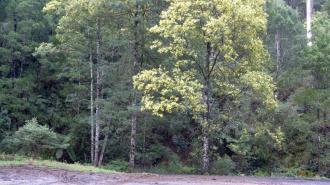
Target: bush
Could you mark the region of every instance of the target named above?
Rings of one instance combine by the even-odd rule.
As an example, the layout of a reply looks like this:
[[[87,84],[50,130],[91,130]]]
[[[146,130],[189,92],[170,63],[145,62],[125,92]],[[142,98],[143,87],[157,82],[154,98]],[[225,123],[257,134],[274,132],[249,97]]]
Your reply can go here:
[[[61,137],[53,131],[46,126],[39,125],[36,118],[31,119],[33,120],[28,120],[25,125],[15,132],[15,134],[6,138],[2,143],[2,145],[6,145],[7,150],[14,152],[18,151],[25,155],[36,157],[41,157],[42,155],[53,156],[55,155],[56,151],[65,149],[69,146],[65,142],[63,137]]]
[[[268,174],[267,170],[262,169],[258,169],[254,171],[253,174],[254,176],[263,177],[269,176],[269,172]]]
[[[226,156],[220,157],[213,163],[213,164],[211,168],[211,173],[221,175],[227,175],[232,174],[234,169],[235,169],[235,164],[229,156],[225,155]]]
[[[162,163],[150,169],[151,172],[161,174],[193,174],[197,172],[196,168],[190,166],[186,166],[181,163],[182,162],[176,161],[172,161],[168,163]]]
[[[145,160],[144,158],[145,165],[150,166],[156,166],[160,164],[161,163],[168,163],[172,161],[179,161],[179,159],[178,155],[171,150],[171,149],[160,144],[154,144],[156,145],[152,145],[149,149],[148,148],[145,154]],[[138,160],[142,160],[142,155],[138,155]]]
[[[279,169],[275,171],[272,172],[272,176],[276,176],[291,177],[315,177],[316,175],[315,173],[309,170],[305,169],[302,167],[291,167],[289,168],[285,168]]]
[[[191,174],[196,172],[196,169],[193,167],[187,166],[182,163],[179,156],[169,148],[161,145],[160,144],[156,144],[151,146],[149,150],[147,150],[146,157],[145,161],[149,161],[150,162],[146,164],[151,166],[151,167],[148,171],[155,173],[166,174]]]
[[[104,167],[106,169],[116,171],[123,172],[127,172],[129,168],[129,163],[127,161],[121,160],[114,160],[112,161]]]

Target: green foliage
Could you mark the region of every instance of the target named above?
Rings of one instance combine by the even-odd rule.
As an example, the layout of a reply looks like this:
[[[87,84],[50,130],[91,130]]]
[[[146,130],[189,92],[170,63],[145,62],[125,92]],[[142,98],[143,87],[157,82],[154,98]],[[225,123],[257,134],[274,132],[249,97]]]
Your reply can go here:
[[[261,72],[257,72],[253,71],[246,74],[242,77],[244,83],[245,83],[251,87],[255,95],[257,95],[265,104],[268,108],[272,109],[276,107],[277,105],[277,103],[273,96],[274,96],[273,93],[274,92],[276,87],[275,86],[273,82],[273,79],[268,75]]]
[[[135,88],[145,94],[142,99],[143,107],[142,105],[142,110],[151,110],[153,114],[161,116],[165,113],[171,113],[177,111],[185,111],[189,110],[193,112],[201,112],[204,108],[200,102],[202,98],[201,92],[202,86],[198,81],[194,79],[195,73],[193,72],[184,72],[179,69],[175,69],[172,74],[160,68],[158,69],[150,70],[141,72],[140,74],[134,77]]]
[[[61,149],[65,149],[69,146],[65,141],[65,139],[57,134],[51,130],[46,126],[39,125],[36,119],[34,117],[32,120],[28,120],[25,125],[16,131],[12,138],[9,138],[8,144],[12,144],[12,146],[7,146],[12,148],[12,150],[18,151],[26,155],[31,155],[34,157],[45,155],[53,153],[57,150]],[[58,158],[62,157],[57,154]]]
[[[1,0],[0,5],[0,151],[73,162],[89,163],[90,147],[90,111],[96,112],[90,105],[90,63],[95,84],[97,67],[102,70],[101,95],[98,102],[100,106],[101,145],[105,136],[109,136],[104,155],[105,168],[127,172],[127,161],[129,151],[131,119],[132,113],[137,113],[137,149],[136,168],[159,173],[199,173],[202,156],[201,142],[204,129],[208,128],[211,174],[235,174],[289,176],[323,176],[330,177],[330,132],[329,128],[330,104],[330,69],[330,0],[314,0],[313,31],[312,46],[307,47],[305,28],[305,2],[300,0],[107,0],[38,0]],[[31,161],[22,157],[2,154],[0,158],[0,165],[27,164],[43,165],[77,170],[109,172],[107,170],[78,164],[66,165],[49,161]],[[206,110],[205,97],[206,89],[209,93],[210,110]],[[204,112],[209,112],[209,121],[203,121]],[[37,117],[42,126],[35,119],[25,122],[33,116]],[[100,39],[100,50],[97,52],[97,39]],[[94,97],[96,93],[96,87],[94,83]],[[207,55],[210,62],[207,66]]]
[[[274,170],[271,175],[273,176],[280,177],[305,177],[309,178],[314,177],[316,176],[315,172],[311,171],[312,170],[305,169],[301,167],[295,167],[293,166],[289,168],[283,168],[278,170]]]
[[[112,161],[103,167],[106,169],[120,172],[127,172],[129,168],[129,165],[127,161],[121,160],[114,160]]]
[[[175,61],[175,65],[167,71],[162,69],[143,72],[135,78],[135,87],[139,90],[143,92],[143,107],[159,115],[162,112],[171,112],[178,109],[187,108],[191,110],[195,115],[206,110],[201,101],[202,94],[201,90],[204,78],[212,77],[211,79],[215,93],[220,95],[232,93],[230,89],[227,91],[222,87],[229,84],[235,87],[231,89],[240,89],[241,82],[233,83],[238,80],[236,76],[242,76],[249,72],[258,72],[260,78],[253,80],[246,80],[252,76],[246,75],[245,81],[251,85],[257,81],[264,84],[264,87],[271,86],[262,93],[268,99],[266,104],[275,105],[272,95],[273,87],[271,78],[261,71],[264,66],[265,58],[266,54],[262,46],[262,42],[258,37],[265,28],[265,17],[262,9],[263,1],[258,1],[252,4],[244,2],[216,1],[212,2],[204,1],[178,1],[170,1],[170,8],[162,13],[159,25],[154,26],[150,31],[159,34],[165,41],[159,40],[154,41],[153,47],[158,48],[159,53],[167,53],[171,54]],[[202,47],[209,42],[214,51],[213,68],[202,69],[206,49]],[[203,12],[203,6],[207,10],[209,6],[214,6],[216,11],[224,13],[217,15],[209,11]],[[254,90],[258,91],[265,88],[255,88],[260,85],[256,84]],[[231,68],[231,63],[238,63],[235,68]],[[235,24],[235,30],[233,30],[233,24]],[[252,16],[254,19],[247,19]],[[180,95],[178,98],[176,94]]]
[[[46,160],[30,159],[22,156],[16,155],[10,155],[1,153],[0,156],[0,167],[29,165],[33,165],[39,167],[44,167],[57,169],[61,169],[80,172],[99,173],[115,173],[116,171],[109,169],[98,168],[93,166],[80,164],[79,163],[71,164],[58,162],[56,161]]]
[[[268,0],[266,4],[266,11],[268,15],[267,34],[265,39],[268,50],[272,57],[273,61],[279,60],[277,64],[278,76],[279,78],[287,69],[293,70],[297,63],[299,57],[296,53],[300,52],[306,44],[305,37],[305,31],[303,23],[299,14],[298,10],[293,7],[288,5],[284,0]],[[279,53],[277,53],[276,46],[276,36],[278,37],[279,45]]]
[[[258,168],[262,167],[265,168],[270,175],[272,168],[279,164],[279,162],[276,154],[282,152],[285,139],[285,134],[280,127],[276,128],[272,127],[269,123],[264,125],[259,123],[259,124],[254,125],[254,128],[251,128],[249,132],[245,127],[242,133],[238,140],[228,146],[238,155],[243,156],[249,160],[249,166],[250,170],[254,168]],[[246,168],[245,165],[241,167]]]
[[[143,71],[134,78],[134,87],[142,93],[142,104],[143,110],[149,110],[154,114],[162,117],[164,113],[187,112],[199,124],[201,129],[205,131],[207,137],[216,138],[216,135],[209,135],[208,131],[215,128],[220,130],[222,122],[234,120],[223,111],[228,107],[221,102],[227,99],[233,104],[237,104],[246,97],[256,95],[256,99],[265,103],[266,107],[271,109],[276,107],[276,101],[273,95],[275,88],[272,78],[265,70],[267,63],[267,53],[264,48],[261,38],[266,26],[266,17],[263,9],[264,1],[256,1],[252,3],[243,1],[208,1],[202,0],[194,1],[172,0],[168,9],[162,12],[159,23],[149,30],[153,33],[159,34],[161,38],[154,41],[152,47],[157,49],[160,54],[169,54],[170,58],[164,67]],[[211,143],[210,148],[218,148]],[[217,106],[209,106],[210,102]],[[233,106],[228,109],[238,109]]]
[[[269,176],[269,173],[266,171],[262,169],[259,169],[253,172],[253,174],[254,176],[263,177]]]
[[[181,162],[177,161],[175,162],[171,162],[168,164],[160,164],[151,168],[149,171],[153,173],[166,174],[192,174],[197,173],[197,171],[195,167],[192,167],[184,165]]]
[[[222,175],[232,175],[234,172],[235,167],[235,163],[229,156],[225,155],[226,156],[220,157],[214,161],[212,166],[211,171],[213,174]]]
[[[146,161],[151,165],[156,165],[163,161],[164,161],[173,162],[171,161],[178,162],[179,160],[178,155],[176,154],[168,148],[159,144],[155,144],[157,145],[153,145],[146,151],[145,160]]]
[[[330,20],[329,22],[330,15],[326,12],[320,12],[315,15],[313,27],[313,31],[315,35],[313,39],[313,46],[307,48],[304,54],[305,55],[304,59],[305,63],[305,69],[311,70],[312,74],[315,79],[316,87],[322,89],[330,87],[329,78],[330,64],[329,60],[330,56],[330,49],[329,45],[330,39]]]

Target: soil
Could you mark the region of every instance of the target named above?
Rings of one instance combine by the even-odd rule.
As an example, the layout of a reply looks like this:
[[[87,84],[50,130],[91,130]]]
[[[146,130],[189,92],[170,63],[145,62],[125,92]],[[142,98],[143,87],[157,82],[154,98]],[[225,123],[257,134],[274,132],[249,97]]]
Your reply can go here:
[[[138,174],[116,173],[112,174],[88,173],[76,172],[58,169],[53,169],[30,166],[21,166],[19,167],[0,167],[0,184],[3,185],[330,185],[330,180],[308,180],[289,178],[269,178],[226,176],[208,176],[186,175],[169,175],[147,174],[142,173]]]

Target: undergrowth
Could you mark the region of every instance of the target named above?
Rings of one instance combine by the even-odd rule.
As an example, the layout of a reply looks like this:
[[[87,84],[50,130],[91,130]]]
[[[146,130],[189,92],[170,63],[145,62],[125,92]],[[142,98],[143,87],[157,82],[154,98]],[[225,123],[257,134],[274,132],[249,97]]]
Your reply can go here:
[[[45,167],[49,168],[62,169],[66,170],[83,172],[100,173],[113,173],[117,172],[115,170],[108,167],[107,169],[92,166],[88,164],[83,164],[77,163],[71,164],[65,163],[49,160],[45,160],[28,158],[20,156],[14,155],[0,154],[0,167],[22,166],[28,165],[32,165],[38,167]]]

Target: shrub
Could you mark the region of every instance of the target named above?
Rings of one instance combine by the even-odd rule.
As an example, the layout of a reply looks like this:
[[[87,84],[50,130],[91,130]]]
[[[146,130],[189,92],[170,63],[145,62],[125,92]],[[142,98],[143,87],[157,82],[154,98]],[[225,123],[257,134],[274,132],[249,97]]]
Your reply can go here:
[[[172,161],[179,161],[179,159],[178,155],[171,150],[171,149],[160,144],[157,144],[153,145],[146,151],[145,156],[145,161],[144,159],[145,165],[152,166],[156,166],[160,164],[161,163],[168,163]],[[140,154],[138,159],[141,160],[140,158],[142,158],[142,154],[141,156]]]
[[[258,169],[254,171],[253,174],[255,176],[262,177],[269,176],[269,172],[268,174],[267,170],[263,169]]]
[[[129,163],[127,161],[121,160],[114,160],[112,161],[103,168],[115,171],[123,172],[127,172],[129,168]]]
[[[211,173],[217,174],[220,175],[227,175],[232,174],[234,169],[235,169],[235,164],[231,159],[229,156],[225,155],[226,156],[220,157],[213,163],[213,164],[211,168]]]
[[[150,169],[150,171],[154,173],[165,174],[193,174],[197,172],[196,168],[191,166],[186,166],[181,163],[182,162],[176,161],[172,161],[168,163],[162,163]]]
[[[61,137],[56,133],[50,129],[46,126],[39,125],[36,118],[32,118],[34,119],[26,121],[26,124],[17,131],[16,131],[14,135],[6,138],[3,144],[7,145],[7,148],[11,148],[12,150],[21,152],[22,154],[29,155],[33,157],[39,157],[43,155],[48,155],[55,156],[56,151],[65,149],[69,146],[65,142],[65,138]]]

